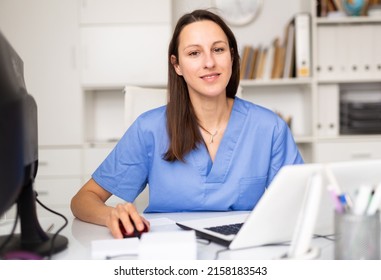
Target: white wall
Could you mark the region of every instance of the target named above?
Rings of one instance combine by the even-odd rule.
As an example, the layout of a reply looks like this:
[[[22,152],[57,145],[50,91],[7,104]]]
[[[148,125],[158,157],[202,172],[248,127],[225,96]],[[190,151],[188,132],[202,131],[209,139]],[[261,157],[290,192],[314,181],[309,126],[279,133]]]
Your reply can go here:
[[[259,45],[257,44],[267,45],[271,44],[275,37],[283,38],[284,30],[287,23],[296,12],[305,10],[307,5],[308,0],[263,0],[263,7],[261,12],[254,22],[242,27],[231,27],[236,36],[240,51],[243,45],[248,44]],[[178,18],[182,16],[183,14],[199,8],[209,8],[213,7],[213,0],[173,0],[173,25],[175,25]]]

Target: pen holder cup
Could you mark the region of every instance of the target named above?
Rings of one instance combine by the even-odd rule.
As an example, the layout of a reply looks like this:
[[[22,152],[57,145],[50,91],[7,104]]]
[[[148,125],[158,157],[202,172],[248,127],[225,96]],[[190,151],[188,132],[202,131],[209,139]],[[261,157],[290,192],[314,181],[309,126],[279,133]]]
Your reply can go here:
[[[356,215],[348,213],[343,213],[343,214],[335,212],[334,224],[335,228],[335,242],[334,247],[335,259],[344,260],[371,260],[380,259],[380,218],[378,210],[374,215]]]

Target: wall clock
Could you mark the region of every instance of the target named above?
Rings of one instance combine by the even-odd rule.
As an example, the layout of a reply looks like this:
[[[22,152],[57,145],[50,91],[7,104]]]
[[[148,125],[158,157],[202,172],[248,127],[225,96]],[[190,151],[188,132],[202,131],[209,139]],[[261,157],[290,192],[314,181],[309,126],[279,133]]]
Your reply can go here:
[[[213,0],[214,7],[215,7],[218,14],[229,24],[237,26],[240,26],[248,24],[254,21],[259,14],[262,8],[263,4],[263,0]]]

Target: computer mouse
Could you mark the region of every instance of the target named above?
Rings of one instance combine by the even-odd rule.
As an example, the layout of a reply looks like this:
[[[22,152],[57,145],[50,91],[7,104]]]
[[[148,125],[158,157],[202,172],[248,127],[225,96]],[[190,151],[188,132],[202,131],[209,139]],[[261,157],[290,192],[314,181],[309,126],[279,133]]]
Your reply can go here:
[[[144,225],[144,229],[142,231],[138,231],[135,227],[134,230],[134,232],[128,235],[121,221],[119,221],[119,225],[121,232],[123,236],[123,238],[127,238],[136,237],[140,238],[143,233],[148,232],[148,227],[143,223]]]

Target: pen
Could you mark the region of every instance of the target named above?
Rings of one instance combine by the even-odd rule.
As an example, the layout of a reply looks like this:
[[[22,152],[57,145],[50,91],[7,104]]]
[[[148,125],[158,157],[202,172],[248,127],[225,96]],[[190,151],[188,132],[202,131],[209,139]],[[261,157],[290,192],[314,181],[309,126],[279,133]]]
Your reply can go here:
[[[354,205],[353,212],[355,215],[362,215],[366,213],[369,204],[369,200],[371,196],[372,188],[368,185],[362,185],[359,189],[357,196],[356,196]]]
[[[367,215],[371,215],[375,214],[375,213],[378,209],[381,203],[381,183],[379,183],[375,190],[375,191],[371,199],[369,206],[367,210]]]
[[[352,203],[348,194],[344,193],[344,194],[339,195],[339,200],[342,205],[343,206],[345,211],[349,211],[352,207]]]
[[[335,210],[338,213],[342,213],[344,212],[344,208],[337,194],[333,188],[332,185],[328,185],[328,187],[327,187],[333,201]]]
[[[325,172],[327,176],[329,183],[329,187],[334,190],[337,195],[341,194],[342,192],[338,183],[330,167],[326,165],[325,168]]]
[[[349,194],[346,193],[344,194],[347,205],[349,209],[352,209],[353,205],[352,199],[351,198]]]

